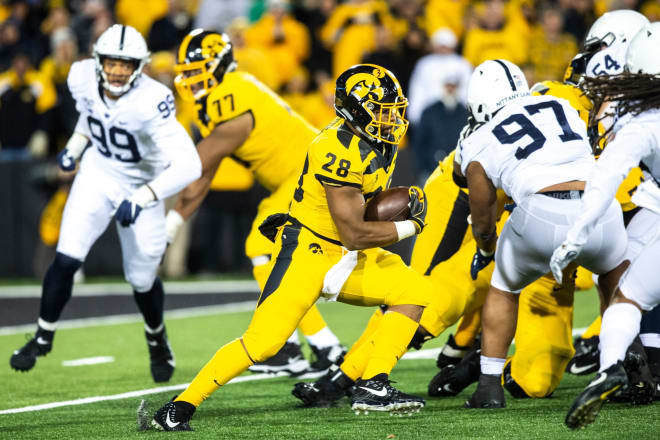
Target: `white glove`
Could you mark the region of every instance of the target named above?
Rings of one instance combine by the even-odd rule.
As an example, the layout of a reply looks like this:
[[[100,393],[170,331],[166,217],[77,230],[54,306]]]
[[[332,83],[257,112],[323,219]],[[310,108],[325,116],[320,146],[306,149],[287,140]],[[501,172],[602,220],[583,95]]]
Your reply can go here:
[[[173,242],[180,228],[183,224],[185,220],[182,217],[176,210],[172,209],[168,213],[166,217],[166,227],[167,243],[170,244]]]
[[[564,241],[561,246],[555,249],[550,261],[550,268],[556,281],[560,284],[562,284],[563,274],[564,269],[573,261],[577,258],[583,246],[576,245],[567,241]]]

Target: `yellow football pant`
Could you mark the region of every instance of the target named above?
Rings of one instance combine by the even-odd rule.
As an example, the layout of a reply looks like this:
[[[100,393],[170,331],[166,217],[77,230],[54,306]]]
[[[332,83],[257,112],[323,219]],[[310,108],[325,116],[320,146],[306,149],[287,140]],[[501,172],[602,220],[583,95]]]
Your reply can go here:
[[[320,296],[324,278],[329,269],[341,259],[343,251],[341,247],[318,238],[307,230],[285,225],[276,242],[277,257],[271,264],[271,271],[249,326],[242,337],[223,346],[202,369],[188,387],[177,399],[191,403],[197,406],[213,392],[253,364],[269,358],[281,348],[305,314]],[[384,304],[389,306],[410,304],[425,307],[433,293],[430,281],[405,265],[399,256],[379,248],[358,251],[358,261],[339,294],[338,300],[354,305],[373,306]],[[382,372],[388,374],[405,351],[419,323],[399,313],[389,312],[383,316],[376,332],[370,358],[364,370],[366,379]]]
[[[258,207],[257,215],[253,221],[251,230],[246,240],[245,247],[246,254],[253,262],[253,275],[262,292],[271,268],[266,260],[261,264],[255,264],[255,258],[263,257],[272,255],[274,244],[259,232],[258,226],[270,215],[276,213],[288,211],[292,195],[297,184],[298,175],[288,179],[272,193],[261,201]],[[317,307],[314,304],[300,322],[298,327],[305,336],[313,335],[328,326]]]

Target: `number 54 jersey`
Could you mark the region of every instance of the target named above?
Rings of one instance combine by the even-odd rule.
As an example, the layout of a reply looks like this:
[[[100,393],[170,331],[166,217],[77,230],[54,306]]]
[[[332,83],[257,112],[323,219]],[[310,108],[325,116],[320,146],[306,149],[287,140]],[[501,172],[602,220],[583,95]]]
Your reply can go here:
[[[585,126],[578,113],[566,100],[550,96],[527,96],[512,102],[504,107],[489,121],[479,128],[461,143],[458,161],[464,174],[469,163],[475,161],[480,163],[495,186],[502,189],[518,203],[525,197],[553,184],[575,180],[586,180],[594,167],[595,162],[588,139]]]
[[[75,131],[83,134],[91,140],[91,146],[84,155],[80,166],[93,169],[125,184],[139,185],[151,181],[169,165],[171,157],[175,157],[177,152],[167,150],[192,146],[192,142],[184,129],[175,119],[174,97],[167,87],[143,74],[132,88],[117,100],[112,100],[105,96],[96,79],[95,64],[93,58],[73,63],[68,76],[68,86],[80,115]]]

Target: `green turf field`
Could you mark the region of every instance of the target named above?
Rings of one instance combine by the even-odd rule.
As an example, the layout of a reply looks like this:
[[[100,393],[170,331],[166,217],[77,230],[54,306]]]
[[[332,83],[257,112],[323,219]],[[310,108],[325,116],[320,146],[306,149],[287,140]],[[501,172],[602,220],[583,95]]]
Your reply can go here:
[[[657,438],[658,406],[631,408],[626,405],[607,405],[595,424],[576,434],[563,426],[565,412],[573,398],[587,384],[588,378],[567,375],[552,398],[536,400],[516,400],[508,397],[508,409],[469,411],[460,408],[475,385],[454,399],[429,399],[421,413],[402,418],[384,414],[354,415],[345,399],[336,409],[300,409],[290,392],[295,379],[278,378],[230,384],[213,395],[198,411],[192,421],[196,432],[183,434],[190,438],[347,439],[377,439],[556,438],[640,439]],[[33,372],[22,374],[11,371],[7,362],[12,350],[23,343],[25,335],[0,336],[4,366],[0,371],[0,410],[96,396],[103,396],[155,388],[148,371],[147,352],[140,323],[61,330],[56,334],[54,351],[45,358],[40,358]],[[15,439],[58,438],[153,438],[169,434],[137,431],[135,413],[141,397],[108,401],[0,416],[0,438]],[[168,320],[170,339],[177,356],[177,369],[170,385],[187,383],[220,345],[240,335],[251,314],[243,312],[201,317]],[[349,343],[358,336],[372,310],[338,304],[321,304],[322,313],[344,343]],[[435,360],[401,360],[391,376],[403,391],[425,395],[428,381],[436,373]],[[595,292],[576,295],[575,327],[586,327],[596,312]],[[62,361],[94,356],[114,356],[115,362],[88,366],[64,367]],[[146,396],[153,411],[177,392],[170,391]],[[445,342],[445,335],[427,344],[426,348],[439,347]]]

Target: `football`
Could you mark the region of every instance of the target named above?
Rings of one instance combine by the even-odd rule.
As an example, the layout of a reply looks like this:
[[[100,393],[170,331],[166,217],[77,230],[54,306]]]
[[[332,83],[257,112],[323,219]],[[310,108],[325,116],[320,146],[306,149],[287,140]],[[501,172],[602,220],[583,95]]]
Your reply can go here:
[[[408,187],[394,187],[381,192],[368,202],[365,210],[364,219],[367,221],[401,221],[406,220],[410,211],[409,204],[410,200]]]

